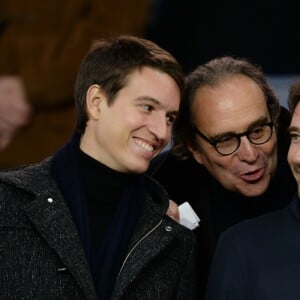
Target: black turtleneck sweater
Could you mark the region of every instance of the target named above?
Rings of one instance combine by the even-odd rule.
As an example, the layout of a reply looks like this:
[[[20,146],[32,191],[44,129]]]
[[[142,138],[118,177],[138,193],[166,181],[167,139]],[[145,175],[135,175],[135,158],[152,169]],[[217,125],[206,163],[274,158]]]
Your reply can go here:
[[[124,174],[111,169],[81,151],[79,153],[79,165],[80,175],[86,201],[88,231],[88,236],[87,255],[95,285],[99,299],[109,299],[118,273],[123,260],[125,256],[132,233],[136,225],[144,200],[144,193],[142,177],[141,175]]]
[[[79,147],[80,141],[80,134],[74,133],[71,140],[53,156],[51,172],[60,189],[73,217],[91,272],[95,285],[96,292],[99,300],[110,299],[120,268],[128,250],[129,243],[142,210],[146,194],[143,174],[123,174],[109,168],[81,151]]]
[[[87,204],[90,229],[90,234],[93,248],[97,249],[106,230],[112,219],[118,203],[121,197],[123,187],[129,175],[120,173],[113,170],[81,151],[80,152],[79,160],[80,164],[80,172],[86,195]]]

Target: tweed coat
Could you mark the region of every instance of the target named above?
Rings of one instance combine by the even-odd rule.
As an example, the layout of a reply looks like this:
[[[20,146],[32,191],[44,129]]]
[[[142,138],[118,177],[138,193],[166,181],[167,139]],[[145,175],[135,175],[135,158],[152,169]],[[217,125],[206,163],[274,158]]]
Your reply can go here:
[[[50,172],[52,158],[48,158],[40,164],[32,165],[0,173],[0,232],[1,236],[0,249],[0,299],[97,299],[90,271],[78,233],[69,210]],[[194,251],[194,237],[192,232],[176,223],[165,215],[168,204],[168,196],[160,186],[148,176],[146,182],[149,193],[136,230],[130,242],[128,253],[119,273],[111,299],[197,299],[194,295],[193,265]]]

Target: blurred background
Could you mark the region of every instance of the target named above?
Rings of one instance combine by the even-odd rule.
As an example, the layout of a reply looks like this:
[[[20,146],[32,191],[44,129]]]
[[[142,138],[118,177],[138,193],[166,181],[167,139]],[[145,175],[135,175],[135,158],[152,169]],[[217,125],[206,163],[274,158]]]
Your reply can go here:
[[[39,161],[56,151],[70,138],[74,127],[73,86],[79,64],[94,39],[103,35],[119,33],[132,34],[148,38],[171,52],[182,65],[186,74],[198,65],[218,56],[229,55],[248,58],[252,63],[261,65],[282,104],[286,106],[287,92],[290,84],[300,77],[300,36],[298,32],[298,11],[296,1],[289,0],[283,1],[235,1],[220,3],[216,1],[170,0],[97,0],[64,0],[38,1],[0,0],[0,124],[6,120],[13,122],[11,99],[9,109],[5,103],[13,97],[12,87],[1,83],[7,76],[20,79],[19,85],[22,89],[18,95],[23,102],[23,118],[20,122],[20,130],[15,130],[13,137],[7,146],[0,147],[0,169]],[[5,132],[0,126],[0,138]]]

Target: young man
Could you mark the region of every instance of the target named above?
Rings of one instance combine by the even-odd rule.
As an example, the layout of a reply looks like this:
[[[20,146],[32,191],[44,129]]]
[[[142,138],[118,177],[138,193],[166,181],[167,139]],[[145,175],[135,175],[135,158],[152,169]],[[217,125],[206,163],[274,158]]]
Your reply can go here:
[[[284,209],[261,216],[241,223],[229,229],[221,235],[213,261],[207,289],[206,300],[221,300],[225,299],[238,300],[250,299],[255,300],[280,300],[285,299],[294,300],[299,299],[300,291],[299,283],[300,273],[300,263],[299,259],[300,245],[300,208],[299,204],[300,188],[299,170],[300,162],[300,82],[296,82],[290,89],[289,98],[289,106],[292,116],[289,132],[291,137],[291,143],[288,154],[288,162],[298,185],[298,196],[296,191],[291,203]],[[285,185],[281,185],[280,189],[286,189]]]
[[[1,235],[0,258],[0,299],[189,299],[193,299],[193,269],[194,237],[189,230],[179,225],[165,215],[168,205],[168,196],[161,186],[144,174],[150,162],[169,142],[172,125],[177,115],[183,86],[182,69],[173,56],[150,41],[128,36],[122,36],[116,39],[98,40],[81,63],[75,87],[75,99],[77,120],[75,133],[70,142],[53,156],[40,163],[0,174],[0,225]]]
[[[199,244],[198,258],[201,275],[198,281],[204,291],[211,259],[219,235],[227,228],[245,219],[255,217],[263,213],[281,208],[289,202],[292,194],[297,189],[286,161],[286,157],[289,141],[286,129],[289,124],[290,116],[287,110],[281,108],[275,95],[267,83],[263,72],[257,67],[243,59],[237,59],[230,57],[218,58],[198,67],[187,77],[185,94],[174,129],[174,145],[171,151],[162,154],[154,164],[153,169],[164,160],[159,169],[154,173],[154,177],[165,186],[171,197],[178,205],[187,200],[194,209],[201,220],[200,225],[195,231]]]

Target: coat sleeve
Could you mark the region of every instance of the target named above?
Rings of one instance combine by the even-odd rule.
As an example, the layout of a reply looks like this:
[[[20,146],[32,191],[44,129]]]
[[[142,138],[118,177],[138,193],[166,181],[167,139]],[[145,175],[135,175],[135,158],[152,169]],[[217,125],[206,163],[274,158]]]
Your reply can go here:
[[[206,293],[205,300],[242,300],[246,299],[245,273],[243,252],[239,248],[239,243],[236,242],[239,240],[234,238],[234,233],[229,230],[221,235],[217,245],[210,269]]]

